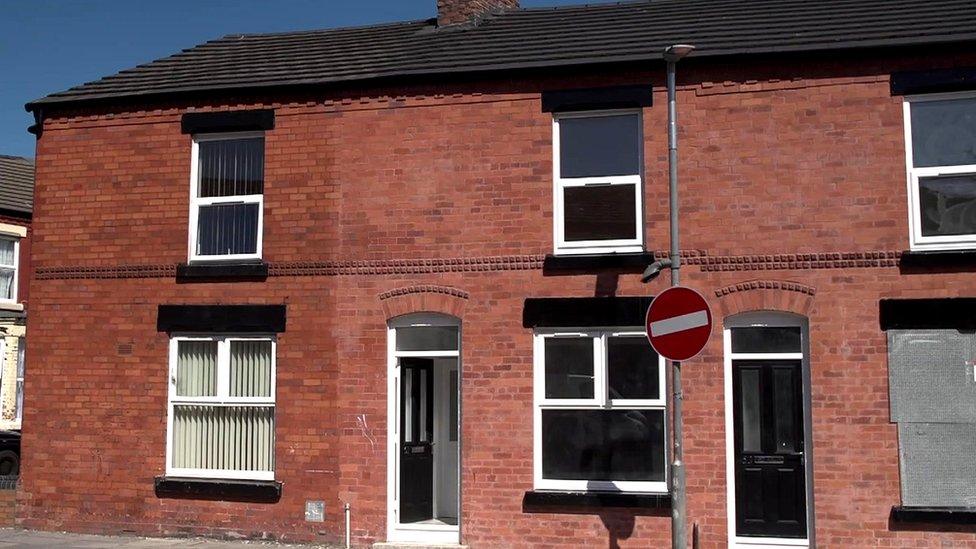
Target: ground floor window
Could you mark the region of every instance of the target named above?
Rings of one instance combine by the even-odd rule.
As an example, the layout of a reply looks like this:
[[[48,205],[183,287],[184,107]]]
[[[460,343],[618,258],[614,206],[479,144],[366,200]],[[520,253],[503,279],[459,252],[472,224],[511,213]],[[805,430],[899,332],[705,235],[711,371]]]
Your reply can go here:
[[[907,507],[971,507],[976,498],[976,468],[973,464],[973,456],[976,452],[976,353],[976,335],[971,330],[941,329],[889,329],[887,333],[890,406],[891,420],[897,424],[900,462],[901,503]]]
[[[275,374],[275,340],[271,337],[241,337],[208,335],[175,337],[171,339],[167,449],[167,475],[178,476],[274,480]]]
[[[535,335],[535,483],[537,489],[606,491],[666,492],[667,447],[666,442],[665,370],[662,361],[649,344],[643,331],[638,329],[590,329],[581,331],[539,332]]]

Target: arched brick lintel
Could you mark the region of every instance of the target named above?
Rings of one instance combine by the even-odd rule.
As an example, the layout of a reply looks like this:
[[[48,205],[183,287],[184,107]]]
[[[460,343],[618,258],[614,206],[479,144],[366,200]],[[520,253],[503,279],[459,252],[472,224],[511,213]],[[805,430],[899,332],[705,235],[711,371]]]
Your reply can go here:
[[[718,299],[718,307],[717,316],[723,318],[741,313],[757,311],[778,311],[789,312],[808,317],[817,290],[813,287],[794,282],[773,280],[752,280],[724,287],[715,291],[715,295]]]
[[[378,297],[382,305],[387,320],[407,314],[425,312],[440,313],[462,319],[469,294],[462,290],[452,287],[432,285],[415,285],[395,289],[381,293]]]

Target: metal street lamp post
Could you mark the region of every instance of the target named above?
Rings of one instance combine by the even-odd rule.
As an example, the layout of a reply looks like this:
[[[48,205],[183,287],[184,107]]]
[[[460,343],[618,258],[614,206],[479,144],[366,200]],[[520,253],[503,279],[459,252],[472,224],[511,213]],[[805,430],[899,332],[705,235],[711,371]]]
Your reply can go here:
[[[679,248],[679,207],[678,198],[676,98],[676,63],[696,49],[692,45],[675,44],[664,49],[664,59],[667,63],[668,132],[669,154],[670,261],[671,279],[671,286],[679,286],[680,253]],[[673,460],[671,469],[672,487],[672,549],[687,549],[686,522],[686,489],[685,470],[683,460],[683,434],[681,365],[679,361],[671,361],[672,368]]]

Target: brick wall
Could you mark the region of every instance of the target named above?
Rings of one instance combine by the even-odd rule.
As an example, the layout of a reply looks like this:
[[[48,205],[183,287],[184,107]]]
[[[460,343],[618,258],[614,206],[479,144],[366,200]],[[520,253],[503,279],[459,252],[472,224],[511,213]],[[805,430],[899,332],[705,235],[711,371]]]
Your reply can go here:
[[[266,282],[177,284],[174,265],[186,259],[190,137],[180,134],[181,104],[119,113],[80,112],[49,120],[38,146],[34,261],[24,442],[25,466],[18,524],[34,528],[338,541],[342,534],[341,503],[351,503],[354,543],[362,546],[386,537],[386,319],[404,307],[462,309],[462,540],[474,547],[663,546],[669,538],[669,512],[587,509],[564,513],[523,513],[521,496],[532,487],[532,333],[520,325],[525,297],[643,295],[666,288],[666,275],[646,287],[633,275],[542,276],[541,257],[552,249],[551,117],[540,110],[539,89],[651,80],[656,102],[644,115],[647,241],[653,251],[667,248],[666,115],[659,73],[621,72],[466,83],[455,87],[355,90],[275,101],[253,98],[210,107],[270,106],[277,109],[276,128],[267,134],[264,251],[272,272]],[[902,273],[895,258],[908,244],[901,100],[890,96],[886,74],[894,68],[929,66],[923,61],[879,59],[839,65],[827,60],[758,65],[746,75],[741,65],[691,64],[680,80],[683,246],[692,253],[682,280],[712,298],[717,315],[769,308],[801,312],[810,318],[816,532],[818,547],[968,546],[976,543],[973,531],[902,530],[888,523],[888,512],[899,503],[897,438],[888,416],[885,335],[878,329],[878,298],[974,295],[970,275],[958,272]],[[155,332],[156,306],[162,303],[287,303],[289,329],[279,337],[276,477],[285,484],[282,500],[275,504],[159,499],[153,493],[153,477],[165,471],[167,335]],[[727,535],[721,319],[703,356],[685,366],[689,518],[701,525],[704,548],[725,547]],[[325,524],[303,522],[305,499],[326,501]],[[390,299],[418,286],[456,289],[430,298]]]

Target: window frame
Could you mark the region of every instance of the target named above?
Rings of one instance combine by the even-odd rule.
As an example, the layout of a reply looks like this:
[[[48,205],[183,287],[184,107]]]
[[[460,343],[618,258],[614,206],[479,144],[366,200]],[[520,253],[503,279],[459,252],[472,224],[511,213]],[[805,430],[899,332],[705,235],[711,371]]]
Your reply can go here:
[[[15,369],[15,415],[14,419],[21,422],[23,415],[24,399],[23,395],[24,391],[24,383],[26,368],[26,336],[19,336],[16,362]],[[0,346],[0,352],[5,352],[3,346]]]
[[[645,251],[644,169],[643,109],[617,109],[567,112],[553,114],[552,128],[553,134],[553,238],[555,255],[606,254],[611,253],[636,253]],[[638,133],[637,140],[639,169],[636,175],[596,176],[592,177],[562,178],[561,170],[560,120],[576,118],[593,118],[636,114],[638,121]],[[635,185],[635,220],[636,236],[631,239],[573,241],[569,242],[565,241],[564,189],[572,187],[629,185]]]
[[[257,195],[238,195],[215,197],[198,197],[199,183],[199,144],[205,142],[239,139],[266,138],[265,132],[254,131],[250,132],[235,132],[198,134],[192,135],[190,181],[190,202],[188,244],[188,263],[227,262],[249,260],[261,260],[263,246],[264,196],[264,174],[262,174],[262,193]],[[199,215],[200,207],[223,204],[258,204],[258,214],[255,254],[246,254],[201,255],[196,253],[197,246]],[[266,140],[262,153],[266,162]]]
[[[0,264],[0,269],[9,270],[13,271],[10,295],[9,298],[0,296],[0,304],[14,304],[18,303],[18,284],[20,261],[20,237],[13,236],[4,234],[0,234],[0,240],[13,242],[14,246],[13,255],[14,260],[12,265],[4,265]]]
[[[615,337],[646,337],[645,329],[632,327],[609,327],[603,328],[568,329],[537,329],[533,335],[533,450],[534,488],[538,490],[662,494],[669,493],[670,471],[668,460],[670,453],[669,443],[670,439],[669,412],[667,405],[666,360],[659,355],[658,360],[660,393],[658,399],[610,399],[609,394],[609,367],[607,359],[607,338]],[[664,479],[660,481],[624,481],[547,479],[543,477],[542,457],[542,412],[549,409],[576,410],[661,410],[664,416]],[[551,399],[545,397],[545,339],[562,337],[589,338],[593,340],[594,352],[594,399]]]
[[[976,91],[955,92],[914,95],[906,96],[903,102],[903,116],[904,120],[908,207],[910,237],[910,249],[914,251],[935,250],[959,250],[976,248],[976,232],[966,235],[923,236],[921,218],[919,186],[919,178],[925,178],[958,175],[976,175],[976,164],[921,167],[914,167],[914,150],[912,138],[911,105],[917,103],[962,99],[976,99]]]
[[[219,479],[254,480],[274,480],[275,471],[241,471],[218,469],[177,468],[172,466],[174,406],[180,405],[272,407],[275,411],[275,421],[272,427],[272,464],[275,452],[277,417],[276,391],[277,355],[277,338],[275,334],[175,334],[170,337],[169,348],[168,389],[167,393],[166,476]],[[230,344],[235,341],[271,341],[271,364],[270,397],[229,397]],[[176,395],[178,347],[180,341],[217,341],[217,396],[180,396]]]

